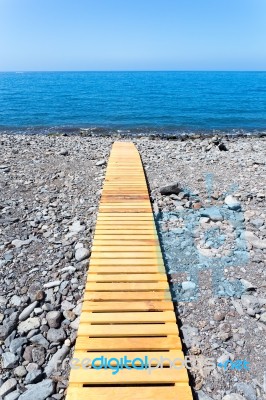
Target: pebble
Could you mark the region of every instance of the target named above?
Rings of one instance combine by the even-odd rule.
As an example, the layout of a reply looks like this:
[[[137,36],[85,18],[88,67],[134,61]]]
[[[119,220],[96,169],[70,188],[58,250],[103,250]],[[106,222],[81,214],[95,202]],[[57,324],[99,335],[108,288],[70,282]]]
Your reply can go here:
[[[39,302],[35,301],[24,309],[19,316],[19,321],[23,321],[27,319],[36,307],[38,303]]]
[[[56,329],[54,328],[50,328],[47,333],[47,340],[50,342],[61,342],[65,340],[66,338],[66,334],[63,328]]]
[[[224,201],[226,205],[227,205],[229,209],[234,210],[236,211],[241,209],[241,204],[236,198],[231,195],[227,195],[229,196],[226,196]]]
[[[164,195],[179,194],[181,190],[178,183],[174,183],[160,188],[160,192],[163,196]]]
[[[18,332],[21,334],[26,333],[34,329],[36,329],[40,327],[40,320],[38,317],[34,317],[32,318],[28,318],[27,320],[20,322],[20,324],[18,326]]]
[[[247,400],[246,398],[238,394],[232,393],[230,394],[229,394],[223,397],[222,400]]]
[[[14,368],[16,365],[19,359],[19,357],[14,354],[10,352],[6,352],[2,354],[2,364],[3,368],[8,368],[6,369]]]
[[[47,289],[56,287],[60,285],[62,281],[61,280],[57,280],[55,281],[49,282],[43,285],[44,288]]]
[[[204,209],[200,211],[200,215],[203,217],[206,217],[215,222],[219,221],[223,221],[223,217],[220,212],[218,208],[216,207],[210,207],[205,209]]]
[[[80,248],[75,251],[75,258],[78,262],[89,258],[90,254],[90,251],[88,249],[82,248]]]
[[[61,317],[61,312],[57,311],[51,311],[46,314],[46,319],[50,328],[59,328],[60,326],[62,315]]]
[[[0,388],[0,398],[4,398],[4,397],[15,389],[16,389],[17,383],[16,379],[14,378],[10,378],[3,383]]]
[[[49,396],[53,394],[54,390],[54,384],[52,380],[48,379],[46,379],[39,383],[30,386],[24,393],[20,395],[19,400],[46,400]]]
[[[14,369],[14,373],[17,377],[21,377],[20,378],[25,376],[26,374],[27,376],[27,372],[25,367],[23,366],[19,366]]]
[[[97,162],[96,161],[96,166],[102,166],[106,164],[106,161],[105,160],[101,160]]]

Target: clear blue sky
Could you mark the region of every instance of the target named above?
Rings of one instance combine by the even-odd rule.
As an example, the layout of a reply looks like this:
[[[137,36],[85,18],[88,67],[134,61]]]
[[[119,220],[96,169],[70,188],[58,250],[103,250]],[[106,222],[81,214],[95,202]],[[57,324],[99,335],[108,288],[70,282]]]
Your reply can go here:
[[[266,70],[266,0],[0,0],[0,71],[51,70]]]

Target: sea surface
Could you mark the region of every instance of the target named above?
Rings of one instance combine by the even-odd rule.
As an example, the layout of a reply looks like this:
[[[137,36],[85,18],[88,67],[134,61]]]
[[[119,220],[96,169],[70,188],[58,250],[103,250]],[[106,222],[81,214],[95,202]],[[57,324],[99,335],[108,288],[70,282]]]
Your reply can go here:
[[[83,129],[96,134],[119,132],[139,135],[151,133],[178,135],[192,132],[209,133],[215,130],[232,134],[247,133],[257,134],[266,131],[266,72],[22,72],[0,73],[0,132],[21,133],[54,133],[58,132],[77,133]]]

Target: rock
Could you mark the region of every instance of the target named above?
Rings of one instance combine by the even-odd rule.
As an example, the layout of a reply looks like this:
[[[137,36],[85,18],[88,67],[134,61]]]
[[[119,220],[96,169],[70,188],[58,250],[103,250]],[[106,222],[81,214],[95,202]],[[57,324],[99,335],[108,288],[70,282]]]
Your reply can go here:
[[[227,195],[229,196],[226,196],[224,201],[226,205],[227,205],[229,209],[234,210],[236,211],[241,209],[241,204],[236,198],[231,195]]]
[[[210,207],[205,209],[204,209],[200,211],[200,215],[203,217],[205,217],[209,218],[213,221],[215,222],[219,221],[223,221],[223,217],[220,212],[218,208],[216,207]]]
[[[44,288],[49,289],[47,288],[52,288],[60,285],[62,281],[60,280],[55,281],[49,282],[43,285]]]
[[[23,354],[23,359],[29,362],[32,362],[32,354],[33,346],[26,346]]]
[[[79,326],[80,318],[81,317],[77,317],[75,320],[70,323],[70,327],[73,329],[77,330]]]
[[[254,247],[260,249],[266,249],[266,240],[260,240],[253,232],[249,231],[245,231],[241,234],[241,238],[246,240]]]
[[[47,340],[50,342],[61,342],[65,340],[66,339],[66,335],[64,330],[63,329],[63,328],[56,329],[51,327],[47,333]]]
[[[17,319],[18,313],[13,313],[9,318],[4,320],[3,323],[3,325],[0,325],[0,340],[5,340],[15,328],[17,323]]]
[[[15,354],[20,351],[23,345],[27,343],[27,339],[23,337],[19,338],[16,338],[12,340],[9,347],[10,351],[11,352]]]
[[[33,240],[34,239],[22,240],[16,239],[12,241],[12,245],[16,247],[17,248],[19,248],[23,246],[29,245]]]
[[[75,258],[78,262],[86,259],[89,258],[90,254],[90,251],[88,249],[82,248],[80,248],[76,250],[75,254]]]
[[[96,166],[102,166],[106,164],[106,161],[105,160],[101,160],[97,162],[96,161]]]
[[[82,315],[81,314],[82,308],[82,303],[80,303],[73,309],[73,313],[78,316]]]
[[[17,391],[14,391],[10,393],[6,396],[5,395],[5,400],[17,400],[19,398],[20,394],[20,392],[16,390]]]
[[[182,283],[182,287],[183,291],[192,291],[196,288],[196,284],[193,282],[189,281],[185,281],[183,282]]]
[[[49,343],[44,337],[42,334],[37,334],[39,335],[35,335],[30,338],[30,340],[31,342],[39,345],[47,349],[48,349],[49,345]]]
[[[21,377],[20,378],[25,376],[26,374],[27,376],[27,372],[25,367],[23,366],[19,366],[14,369],[14,373],[17,377]]]
[[[255,218],[257,219],[252,219],[251,218],[250,223],[258,229],[264,225],[264,220],[260,218]]]
[[[161,194],[163,195],[180,194],[178,193],[182,190],[178,187],[178,183],[173,183],[175,184],[168,185],[164,187],[161,188],[160,191]]]
[[[6,369],[14,368],[16,365],[19,359],[19,357],[10,352],[6,352],[2,354],[2,364],[3,368],[8,368]]]
[[[28,372],[26,377],[24,381],[24,384],[34,384],[40,382],[45,376],[45,375],[41,370],[37,369],[38,370],[35,370]]]
[[[247,291],[252,290],[257,288],[257,286],[244,279],[240,279],[240,281],[243,286],[246,292]]]
[[[69,151],[65,149],[61,149],[59,152],[59,156],[60,155],[66,156],[69,155]]]
[[[44,292],[43,291],[38,284],[33,284],[29,287],[28,292],[28,294],[32,302],[40,300],[43,300],[44,296]]]
[[[259,308],[260,306],[260,305],[257,298],[253,296],[249,295],[242,295],[241,297],[241,301],[244,308]]]
[[[265,312],[261,314],[260,318],[260,322],[264,322],[262,323],[266,324],[266,312]]]
[[[81,225],[80,221],[76,221],[69,227],[69,231],[76,233],[78,233],[84,231],[86,229],[85,225]]]
[[[247,400],[246,398],[238,394],[232,393],[230,394],[229,394],[223,397],[222,400]]]
[[[239,395],[245,395],[246,400],[257,400],[256,392],[252,385],[244,382],[239,382],[234,385],[235,388]]]
[[[198,336],[199,332],[198,329],[189,325],[183,325],[181,328],[186,346],[188,348],[192,347],[194,345],[198,346],[199,342],[199,338]]]
[[[10,300],[10,304],[14,306],[19,307],[21,304],[21,297],[17,296],[18,295],[13,295],[11,299]]]
[[[61,312],[57,311],[51,311],[47,313],[46,317],[48,324],[50,327],[51,328],[58,328],[60,327],[61,319]]]
[[[48,378],[50,376],[60,365],[69,352],[71,347],[63,345],[62,348],[61,348],[56,352],[48,363],[44,370]]]
[[[206,393],[201,390],[200,390],[196,392],[198,397],[198,400],[213,400],[213,398],[212,398],[206,394]]]
[[[0,398],[4,398],[4,397],[15,389],[16,389],[17,383],[16,379],[14,378],[10,378],[4,382],[0,388]]]
[[[54,384],[52,380],[48,379],[46,379],[39,383],[33,385],[28,388],[27,391],[22,394],[19,398],[19,400],[46,400],[54,391]]]
[[[35,301],[24,309],[19,316],[19,321],[23,321],[27,319],[33,311],[37,305],[38,303],[39,302]]]
[[[225,314],[223,312],[217,311],[214,313],[214,319],[215,321],[219,321],[219,322],[223,320],[224,320],[225,316]]]
[[[75,305],[71,303],[67,300],[63,300],[65,301],[62,301],[61,305],[61,309],[65,311],[69,310],[73,310],[75,307]]]
[[[38,366],[42,366],[44,364],[45,360],[45,354],[46,356],[45,349],[43,347],[39,346],[35,347],[33,347],[32,352],[32,361],[38,365]]]
[[[31,330],[36,329],[40,327],[40,321],[38,317],[32,317],[34,318],[29,318],[26,320],[21,322],[18,326],[18,332],[21,334],[29,332]]]

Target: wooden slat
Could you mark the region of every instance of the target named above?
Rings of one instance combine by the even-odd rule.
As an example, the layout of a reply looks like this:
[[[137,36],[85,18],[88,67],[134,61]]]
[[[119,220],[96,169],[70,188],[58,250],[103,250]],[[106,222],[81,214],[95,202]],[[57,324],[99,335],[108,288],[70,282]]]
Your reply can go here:
[[[82,308],[73,359],[75,367],[71,369],[67,400],[155,400],[192,400],[192,395],[188,383],[188,375],[186,370],[181,364],[184,358],[166,273],[144,173],[139,153],[131,142],[115,142],[110,155],[100,202]],[[125,368],[115,371],[116,359],[122,359],[126,356],[128,360],[136,359],[133,364],[139,367],[146,356],[153,368],[153,372],[133,368],[132,361],[127,365],[132,368]],[[101,357],[111,360],[109,367],[101,368]],[[84,369],[82,361],[87,362]],[[160,369],[157,362],[162,362]]]

